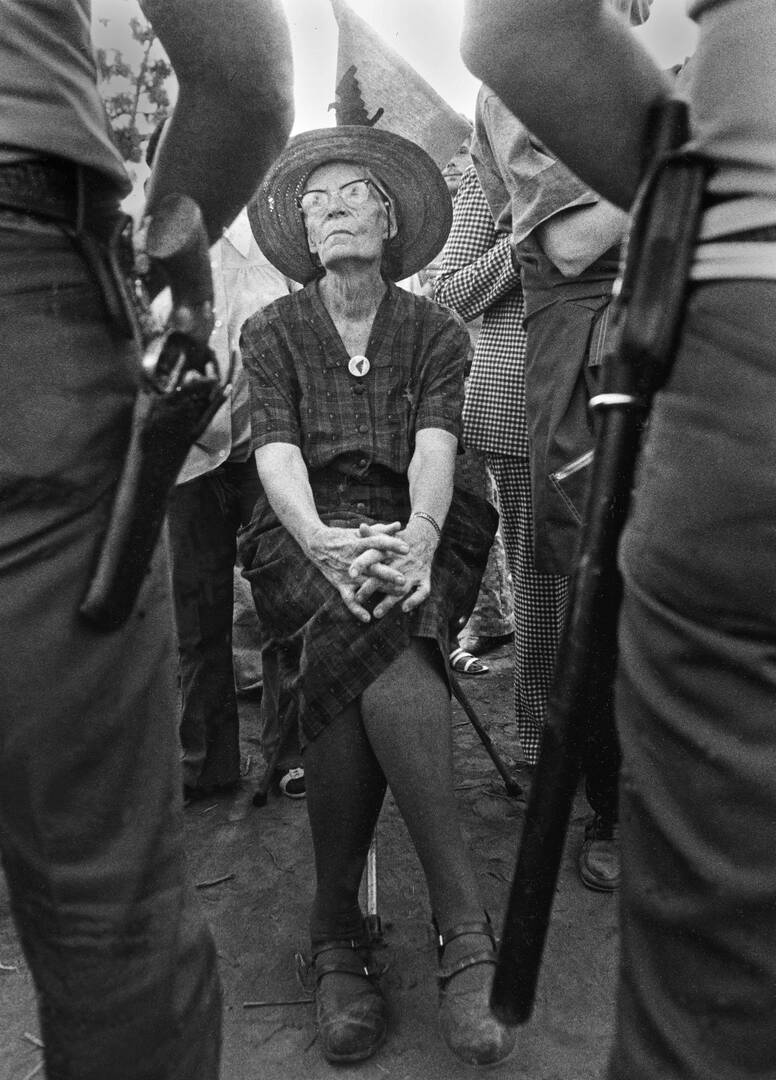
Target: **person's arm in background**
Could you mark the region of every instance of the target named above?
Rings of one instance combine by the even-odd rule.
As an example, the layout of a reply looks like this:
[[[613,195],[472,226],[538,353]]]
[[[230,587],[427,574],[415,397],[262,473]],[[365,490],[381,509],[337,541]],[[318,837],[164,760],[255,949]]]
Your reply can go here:
[[[603,200],[593,205],[581,206],[560,212],[538,226],[535,231],[536,237],[542,249],[549,259],[564,276],[572,278],[578,276],[605,252],[623,239],[628,219],[626,212]]]
[[[671,83],[632,35],[626,23],[602,0],[466,0],[461,52],[468,69],[485,81],[537,136],[543,140],[570,169],[619,207],[629,207],[638,184],[650,105],[670,97]]]
[[[228,327],[228,339],[230,351],[239,350],[240,333],[245,322],[253,315],[281,296],[286,295],[296,290],[298,286],[271,264],[261,250],[252,234],[246,213],[242,211],[221,240],[223,277],[225,300],[224,311]]]
[[[441,269],[434,285],[434,299],[453,310],[467,322],[476,318],[504,296],[520,287],[519,269],[513,261],[509,234],[497,234],[490,209],[474,169],[470,167],[465,171],[454,203],[452,227],[441,256]]]
[[[293,120],[292,63],[289,33],[279,0],[220,0],[217,6],[210,0],[141,0],[141,6],[167,53],[179,84],[178,99],[159,145],[147,191],[146,213],[151,215],[163,196],[174,193],[191,196],[201,208],[210,240],[216,240],[250,198],[267,169],[287,141]]]
[[[576,277],[623,238],[628,215],[589,189],[585,183],[549,152],[493,92],[484,87],[478,96],[475,123],[476,134],[471,151],[479,172],[482,168],[486,183],[491,184],[494,170],[510,202],[513,243],[519,244],[531,237],[562,275],[571,278]]]

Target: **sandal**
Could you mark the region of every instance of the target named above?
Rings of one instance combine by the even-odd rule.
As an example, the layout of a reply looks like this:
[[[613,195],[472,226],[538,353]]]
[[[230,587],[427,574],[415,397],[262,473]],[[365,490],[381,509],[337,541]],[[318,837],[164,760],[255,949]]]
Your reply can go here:
[[[363,1060],[371,1056],[384,1041],[387,1029],[385,1002],[374,980],[375,976],[368,966],[368,951],[363,943],[352,939],[334,939],[320,944],[313,949],[313,966],[315,978],[316,1023],[324,1057],[331,1063],[345,1063]],[[346,979],[334,980],[325,978],[334,974],[346,975]]]
[[[453,671],[459,674],[472,676],[485,674],[489,672],[490,668],[477,657],[458,646],[449,653],[449,661]]]
[[[440,1001],[439,1021],[442,1034],[450,1050],[460,1059],[469,1064],[478,1065],[494,1064],[507,1056],[515,1045],[515,1032],[499,1022],[490,1010],[491,970],[496,964],[495,938],[489,917],[485,912],[485,921],[457,924],[441,934],[435,920],[434,925],[438,938]],[[488,938],[487,945],[470,952],[462,950],[459,958],[446,963],[442,959],[446,946],[459,938],[472,935],[482,936]],[[470,976],[456,984],[455,979],[465,971],[470,971]]]
[[[283,770],[278,770],[278,786],[281,793],[292,799],[298,799],[305,798],[306,794],[306,789],[304,769],[300,767],[291,767]]]

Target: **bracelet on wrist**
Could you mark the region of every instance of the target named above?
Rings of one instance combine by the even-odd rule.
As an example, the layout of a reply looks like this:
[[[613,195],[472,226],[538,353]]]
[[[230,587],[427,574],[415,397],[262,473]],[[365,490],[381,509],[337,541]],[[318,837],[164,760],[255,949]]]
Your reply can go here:
[[[441,528],[433,516],[424,511],[418,511],[420,510],[411,512],[410,519],[419,518],[429,523],[436,532],[438,541],[441,541],[442,535]]]

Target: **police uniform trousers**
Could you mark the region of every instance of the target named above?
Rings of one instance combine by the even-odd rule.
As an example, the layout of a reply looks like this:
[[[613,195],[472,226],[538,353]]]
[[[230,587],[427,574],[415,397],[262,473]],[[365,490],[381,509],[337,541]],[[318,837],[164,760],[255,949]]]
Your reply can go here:
[[[220,1040],[220,993],[212,941],[186,877],[176,724],[174,635],[165,551],[158,551],[134,613],[124,627],[114,632],[98,631],[80,619],[78,609],[87,587],[127,444],[138,362],[131,342],[108,326],[102,296],[81,256],[57,226],[10,211],[0,211],[0,590],[4,644],[0,654],[0,848],[15,921],[38,994],[47,1078],[58,1080],[216,1080]]]
[[[776,586],[776,282],[752,281],[694,285],[679,351],[670,380],[656,398],[621,552],[625,589],[620,632],[620,668],[616,706],[623,755],[621,801],[623,863],[621,968],[616,1036],[610,1072],[612,1080],[749,1080],[776,1076]]]

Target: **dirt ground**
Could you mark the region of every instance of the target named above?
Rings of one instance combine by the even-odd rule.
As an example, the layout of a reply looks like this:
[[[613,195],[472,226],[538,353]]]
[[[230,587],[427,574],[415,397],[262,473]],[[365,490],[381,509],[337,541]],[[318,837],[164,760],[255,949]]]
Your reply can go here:
[[[311,847],[304,803],[272,793],[265,807],[253,807],[251,799],[262,770],[255,701],[241,702],[245,781],[239,793],[187,805],[185,812],[191,873],[218,945],[225,1000],[222,1080],[329,1080],[337,1074],[360,1080],[454,1080],[475,1075],[477,1070],[457,1062],[439,1038],[436,1022],[435,954],[424,882],[403,823],[389,797],[379,822],[377,846],[378,909],[385,941],[379,957],[387,968],[381,983],[391,1011],[388,1041],[368,1063],[337,1068],[325,1063],[316,1044],[313,1009],[296,954],[305,954],[307,914],[313,886]],[[587,808],[578,794],[556,899],[534,1016],[519,1030],[516,1049],[507,1061],[486,1071],[493,1080],[594,1080],[602,1076],[610,1040],[617,949],[616,898],[587,891],[576,877],[575,861]],[[509,797],[470,722],[456,702],[453,716],[460,815],[477,864],[487,905],[499,927],[509,889],[525,804],[524,797]],[[4,884],[0,878],[0,1080],[27,1080],[43,1076],[32,982],[10,920]],[[462,680],[462,688],[525,791],[531,783],[514,741],[510,657],[506,649],[488,658],[490,674]]]

